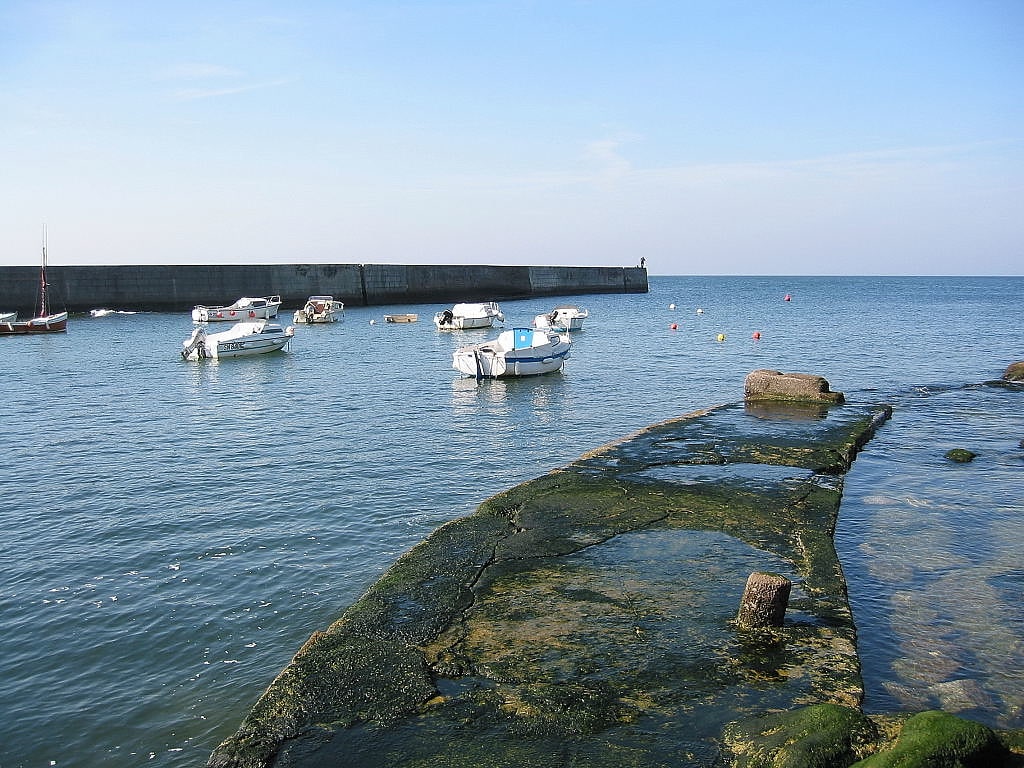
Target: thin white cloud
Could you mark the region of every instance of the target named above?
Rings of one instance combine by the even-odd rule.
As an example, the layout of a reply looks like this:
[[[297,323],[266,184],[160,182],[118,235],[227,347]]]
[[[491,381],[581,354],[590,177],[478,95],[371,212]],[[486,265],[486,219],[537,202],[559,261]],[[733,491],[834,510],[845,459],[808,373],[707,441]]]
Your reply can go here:
[[[222,65],[198,62],[192,62],[170,68],[158,74],[158,80],[201,80],[219,78],[236,78],[245,75],[243,71]]]
[[[275,80],[232,87],[212,88],[183,88],[174,92],[174,99],[181,101],[186,101],[215,98],[234,95],[284,85],[291,81],[285,78],[280,78]]]

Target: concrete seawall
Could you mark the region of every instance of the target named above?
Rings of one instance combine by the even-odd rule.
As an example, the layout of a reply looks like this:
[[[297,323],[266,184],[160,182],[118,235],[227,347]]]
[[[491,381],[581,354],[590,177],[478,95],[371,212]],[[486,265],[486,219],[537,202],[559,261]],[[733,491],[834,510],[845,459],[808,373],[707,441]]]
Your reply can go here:
[[[98,307],[151,311],[182,311],[198,304],[216,305],[230,303],[242,296],[281,295],[285,307],[301,305],[311,294],[329,294],[351,306],[516,299],[529,297],[605,293],[647,293],[648,287],[647,270],[636,267],[576,267],[540,266],[317,264],[293,264],[285,265],[185,265],[49,266],[48,276],[53,304],[75,313]],[[16,310],[24,316],[33,313],[38,291],[39,271],[36,267],[0,267],[0,310]]]

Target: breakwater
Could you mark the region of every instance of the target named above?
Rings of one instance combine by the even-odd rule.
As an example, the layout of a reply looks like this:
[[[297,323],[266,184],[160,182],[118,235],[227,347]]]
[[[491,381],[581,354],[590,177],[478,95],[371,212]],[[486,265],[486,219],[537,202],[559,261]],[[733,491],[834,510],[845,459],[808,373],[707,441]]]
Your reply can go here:
[[[542,296],[578,295],[604,293],[646,293],[649,289],[646,269],[635,267],[323,264],[281,264],[273,265],[171,265],[49,266],[48,278],[54,303],[76,313],[97,307],[150,311],[182,311],[198,304],[223,305],[243,296],[281,295],[285,307],[301,305],[310,295],[329,294],[351,306],[490,300],[508,300]],[[38,293],[39,271],[37,267],[0,267],[0,308],[27,314],[33,312]]]

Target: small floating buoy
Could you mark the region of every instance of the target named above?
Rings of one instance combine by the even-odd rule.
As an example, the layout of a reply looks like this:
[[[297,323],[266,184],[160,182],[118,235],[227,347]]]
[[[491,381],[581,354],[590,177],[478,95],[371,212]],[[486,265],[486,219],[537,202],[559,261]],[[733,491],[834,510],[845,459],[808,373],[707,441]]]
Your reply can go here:
[[[788,302],[791,301],[791,295],[787,293],[784,298],[784,301]]]
[[[760,332],[756,331],[752,334],[752,339],[757,340],[758,340],[762,337],[761,336]]]
[[[726,335],[723,333],[719,333],[716,338],[718,342],[722,342],[726,340]]]
[[[678,326],[677,323],[673,323],[669,326],[671,330],[677,330]]]
[[[703,308],[699,308],[699,306],[696,310],[696,314],[704,314],[704,312]]]
[[[675,310],[676,308],[676,304],[674,303],[670,303],[669,308],[671,310]]]
[[[370,325],[374,325],[376,321],[373,319],[372,318],[369,322]]]

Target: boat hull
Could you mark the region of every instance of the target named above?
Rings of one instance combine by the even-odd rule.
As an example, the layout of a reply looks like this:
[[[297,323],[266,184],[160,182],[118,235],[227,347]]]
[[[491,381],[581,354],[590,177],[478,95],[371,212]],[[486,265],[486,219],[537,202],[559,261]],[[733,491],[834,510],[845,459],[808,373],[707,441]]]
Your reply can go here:
[[[42,317],[33,318],[29,320],[0,323],[0,335],[20,335],[53,333],[66,332],[68,313],[62,312]]]

